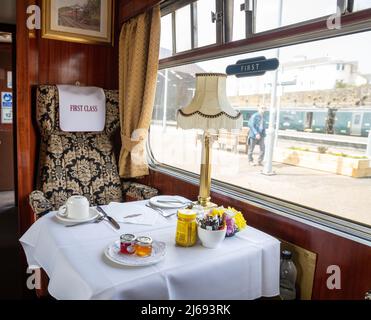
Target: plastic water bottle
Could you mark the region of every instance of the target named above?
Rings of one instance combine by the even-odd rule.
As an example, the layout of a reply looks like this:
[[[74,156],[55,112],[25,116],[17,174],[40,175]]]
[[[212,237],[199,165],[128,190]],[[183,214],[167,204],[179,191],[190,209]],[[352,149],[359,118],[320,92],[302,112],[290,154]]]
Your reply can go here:
[[[285,250],[281,252],[280,273],[280,297],[284,300],[292,300],[296,299],[296,289],[295,285],[297,276],[297,270],[292,260],[292,254],[289,250]]]

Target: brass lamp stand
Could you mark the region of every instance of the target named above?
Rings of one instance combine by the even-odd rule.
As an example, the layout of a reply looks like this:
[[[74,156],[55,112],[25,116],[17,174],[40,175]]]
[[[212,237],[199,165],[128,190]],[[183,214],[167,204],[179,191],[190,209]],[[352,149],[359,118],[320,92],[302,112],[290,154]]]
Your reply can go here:
[[[217,205],[211,202],[210,192],[211,186],[211,168],[212,146],[212,139],[210,134],[206,129],[203,138],[202,152],[201,161],[200,180],[200,184],[198,200],[198,204],[205,208],[210,208],[217,207]]]
[[[202,149],[200,177],[200,186],[198,200],[196,203],[206,209],[217,207],[217,205],[211,202],[210,194],[211,182],[211,163],[212,143],[213,141],[210,130],[224,129],[229,130],[241,128],[243,120],[241,113],[233,109],[228,100],[226,94],[226,74],[214,73],[200,73],[196,75],[196,88],[194,97],[190,104],[178,110],[177,117],[178,127],[185,129],[199,129],[204,131]]]

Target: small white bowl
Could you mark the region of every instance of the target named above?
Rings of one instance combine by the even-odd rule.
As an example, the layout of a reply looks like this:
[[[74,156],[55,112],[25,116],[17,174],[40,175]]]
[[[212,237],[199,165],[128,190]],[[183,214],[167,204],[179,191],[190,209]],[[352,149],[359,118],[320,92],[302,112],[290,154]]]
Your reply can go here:
[[[199,226],[198,227],[198,236],[201,241],[203,246],[207,248],[213,249],[218,247],[222,242],[225,238],[226,234],[226,228],[223,230],[208,230],[204,229]]]

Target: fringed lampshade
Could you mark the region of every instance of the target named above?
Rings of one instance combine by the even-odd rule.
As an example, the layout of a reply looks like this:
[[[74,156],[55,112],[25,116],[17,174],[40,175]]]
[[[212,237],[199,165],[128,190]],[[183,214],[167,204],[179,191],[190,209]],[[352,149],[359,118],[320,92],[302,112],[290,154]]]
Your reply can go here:
[[[233,109],[228,100],[226,93],[226,81],[227,75],[219,73],[200,73],[196,75],[196,89],[194,97],[189,105],[180,109],[177,115],[177,119],[178,127],[185,129],[204,129],[204,139],[201,163],[200,188],[198,203],[207,208],[216,206],[210,202],[211,172],[211,149],[212,143],[210,137],[210,130],[227,129],[225,130],[240,129],[243,123],[242,114],[238,111]]]
[[[210,129],[225,129],[229,130],[234,129],[238,129],[242,127],[242,115],[236,110],[234,110],[230,104],[226,95],[226,81],[227,75],[219,73],[200,73],[196,75],[196,89],[194,98],[189,105],[180,109],[177,117],[178,127],[185,129],[202,129],[206,131]]]

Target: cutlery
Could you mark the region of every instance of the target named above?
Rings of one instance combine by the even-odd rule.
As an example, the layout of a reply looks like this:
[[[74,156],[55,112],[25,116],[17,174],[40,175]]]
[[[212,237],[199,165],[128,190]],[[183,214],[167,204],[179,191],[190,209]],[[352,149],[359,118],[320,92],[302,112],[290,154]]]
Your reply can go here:
[[[143,214],[133,214],[131,215],[130,215],[123,217],[124,219],[129,218],[138,217],[136,216],[140,216]]]
[[[180,200],[173,199],[175,200],[159,200],[161,199],[157,200],[157,202],[162,203],[177,203],[186,205],[188,203]]]
[[[92,221],[89,221],[81,222],[69,225],[66,225],[66,227],[72,227],[86,224],[91,223],[98,223],[104,220],[104,216],[99,216],[99,217]]]
[[[107,215],[107,213],[99,206],[96,207],[97,211],[99,211],[102,215],[103,213],[104,218],[106,218],[118,231],[120,228],[120,226],[115,219]]]
[[[155,207],[148,203],[147,202],[146,206],[161,214],[162,216],[166,218],[176,214],[178,213],[176,212],[168,214],[163,210],[161,208]]]

